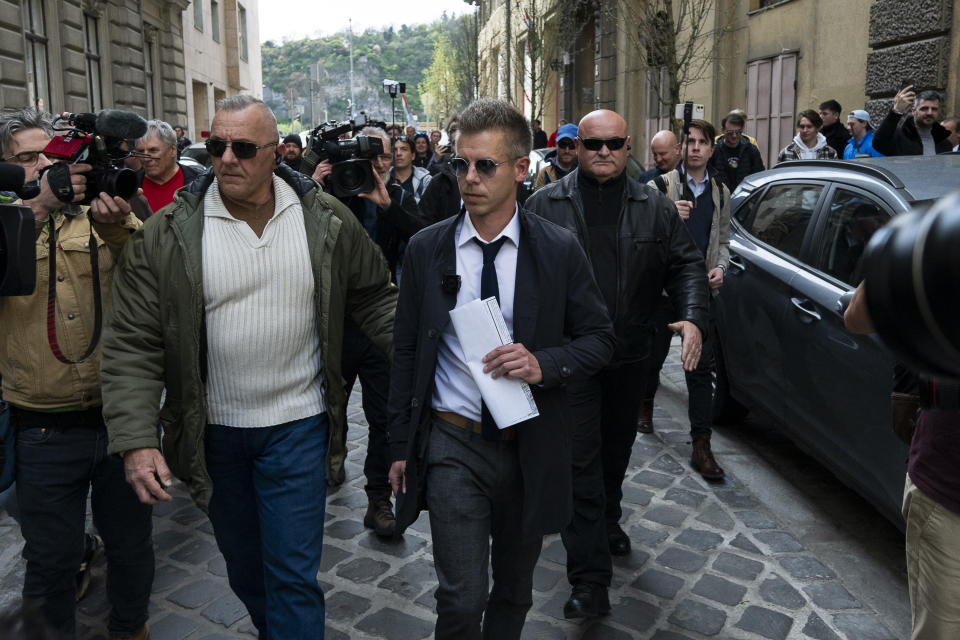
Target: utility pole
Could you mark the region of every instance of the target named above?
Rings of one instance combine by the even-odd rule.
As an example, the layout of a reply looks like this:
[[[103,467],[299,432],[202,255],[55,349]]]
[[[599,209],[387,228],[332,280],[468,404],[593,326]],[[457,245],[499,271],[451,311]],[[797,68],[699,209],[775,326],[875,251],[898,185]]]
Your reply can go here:
[[[350,119],[353,119],[355,112],[354,81],[354,68],[352,46],[352,17],[349,21],[349,45],[350,67]]]
[[[506,41],[505,45],[506,51],[505,62],[506,84],[506,98],[507,102],[512,102],[512,89],[511,66],[511,15],[510,0],[504,0],[506,24],[505,29],[505,33]]]

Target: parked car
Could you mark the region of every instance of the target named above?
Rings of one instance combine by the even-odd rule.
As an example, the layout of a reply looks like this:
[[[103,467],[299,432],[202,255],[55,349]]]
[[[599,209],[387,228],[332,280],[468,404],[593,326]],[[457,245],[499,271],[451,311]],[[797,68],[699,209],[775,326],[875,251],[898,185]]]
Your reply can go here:
[[[554,157],[556,153],[556,147],[550,148],[532,149],[529,155],[530,163],[527,176],[523,183],[531,192],[534,187],[537,175],[542,168],[546,166],[548,159]],[[626,171],[629,178],[636,180],[644,170],[642,166],[635,160],[631,153],[627,159]]]
[[[729,423],[741,420],[750,406],[760,406],[777,419],[788,436],[902,528],[900,509],[908,450],[890,429],[890,394],[893,384],[893,359],[874,335],[854,335],[844,329],[839,301],[850,296],[860,279],[860,257],[872,233],[894,216],[915,207],[922,207],[957,188],[960,171],[960,154],[925,157],[887,157],[848,161],[793,161],[747,177],[731,197],[730,265],[714,308],[718,329],[715,422]]]
[[[210,167],[211,165],[210,157],[204,142],[198,142],[187,146],[183,150],[180,155],[180,160],[187,158],[192,160],[205,167]]]

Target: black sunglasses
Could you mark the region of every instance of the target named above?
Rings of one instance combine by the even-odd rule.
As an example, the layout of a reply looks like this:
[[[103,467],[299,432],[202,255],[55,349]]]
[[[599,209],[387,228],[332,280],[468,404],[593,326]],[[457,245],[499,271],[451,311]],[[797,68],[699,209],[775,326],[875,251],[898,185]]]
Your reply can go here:
[[[565,138],[557,141],[558,148],[571,149],[575,148],[575,144],[573,139],[569,138]]]
[[[580,138],[581,142],[585,148],[591,151],[600,151],[604,145],[611,151],[615,151],[621,149],[626,142],[626,138],[619,137],[618,137],[604,139],[596,138]]]
[[[484,178],[489,178],[493,176],[499,166],[508,162],[508,160],[498,163],[489,158],[474,160],[474,166],[478,174]],[[470,162],[464,158],[460,157],[455,157],[450,160],[450,165],[458,177],[464,177],[469,171]]]
[[[220,139],[208,139],[205,143],[205,148],[211,156],[218,158],[222,157],[229,145],[236,158],[241,159],[249,159],[255,157],[259,150],[268,147],[276,147],[278,143],[268,143],[260,145],[247,141],[227,141]]]

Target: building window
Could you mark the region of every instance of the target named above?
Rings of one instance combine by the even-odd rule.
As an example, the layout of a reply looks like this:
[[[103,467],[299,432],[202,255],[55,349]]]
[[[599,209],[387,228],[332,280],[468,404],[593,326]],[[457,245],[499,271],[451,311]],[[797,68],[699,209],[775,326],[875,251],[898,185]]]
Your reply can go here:
[[[45,13],[44,0],[24,0],[24,30],[26,42],[26,65],[28,98],[31,105],[41,110],[49,109],[49,74],[47,56],[47,47],[48,41],[45,26]]]
[[[666,65],[658,68],[648,68],[646,72],[647,85],[646,100],[646,115],[645,132],[648,143],[646,147],[645,166],[653,166],[653,157],[649,147],[649,142],[659,131],[671,128],[670,107],[669,102],[670,92],[669,75]]]
[[[202,32],[203,30],[203,7],[202,0],[193,0],[194,10],[194,25],[196,29]]]
[[[239,40],[240,58],[244,61],[248,61],[248,48],[247,25],[247,15],[246,10],[242,5],[238,5],[239,35]]]
[[[101,68],[101,61],[99,39],[99,22],[96,17],[84,14],[85,48],[86,66],[88,85],[88,97],[91,110],[96,111],[102,109]]]
[[[155,80],[155,57],[157,53],[157,45],[155,37],[148,32],[144,38],[144,82],[146,98],[146,108],[147,118],[157,118]]]
[[[794,136],[794,124],[796,93],[797,53],[787,53],[776,57],[757,60],[747,64],[747,113],[746,132],[756,138],[765,166],[771,166],[771,162],[775,162],[780,150],[790,142]]]
[[[220,43],[220,20],[219,3],[215,0],[211,0],[211,33],[212,39],[216,42]]]

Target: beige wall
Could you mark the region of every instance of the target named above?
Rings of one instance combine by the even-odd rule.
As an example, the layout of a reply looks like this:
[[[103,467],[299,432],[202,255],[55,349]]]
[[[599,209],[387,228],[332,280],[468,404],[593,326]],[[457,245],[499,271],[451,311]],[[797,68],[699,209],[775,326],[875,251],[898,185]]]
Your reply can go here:
[[[187,136],[196,142],[201,139],[201,131],[208,129],[213,116],[216,96],[228,96],[243,93],[262,98],[262,76],[259,31],[258,0],[219,0],[220,28],[219,43],[213,39],[211,8],[211,0],[194,0],[182,13],[186,83],[188,87],[192,87],[187,122],[181,123],[187,127]],[[247,16],[248,58],[245,62],[239,57],[238,26],[238,5],[245,7]],[[202,30],[197,28],[194,18],[194,2],[201,2],[203,12]],[[206,85],[206,90],[200,91],[198,85]]]

